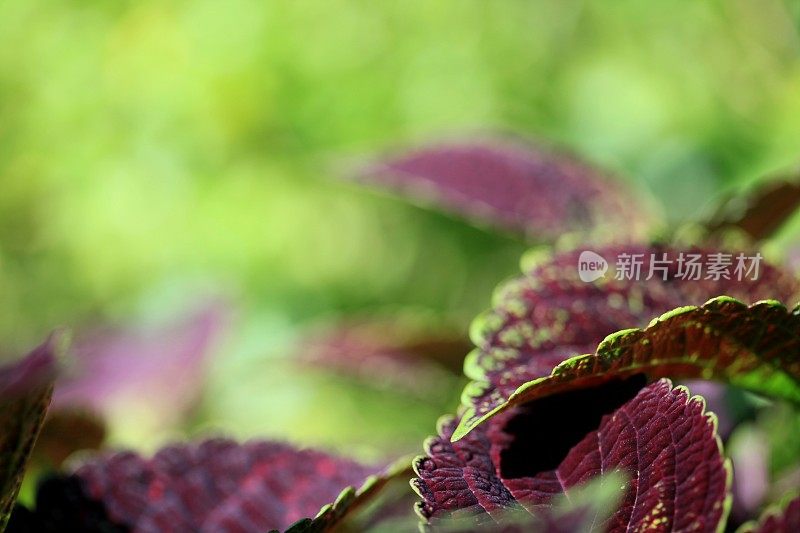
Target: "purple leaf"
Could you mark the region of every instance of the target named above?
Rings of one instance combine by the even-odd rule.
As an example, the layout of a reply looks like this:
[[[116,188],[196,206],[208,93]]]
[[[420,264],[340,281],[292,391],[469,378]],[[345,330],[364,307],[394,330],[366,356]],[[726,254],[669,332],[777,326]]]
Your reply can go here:
[[[313,333],[298,349],[298,360],[315,368],[328,370],[359,379],[373,386],[399,390],[421,397],[431,397],[431,391],[438,391],[446,380],[459,373],[464,355],[471,345],[466,337],[444,326],[435,328],[427,324],[412,324],[402,314],[388,318],[345,322]]]
[[[736,228],[742,231],[755,240],[763,240],[774,234],[792,215],[800,205],[800,185],[797,175],[784,177],[780,179],[759,184],[758,188],[744,193],[738,193],[722,205],[708,226],[711,232],[720,233],[724,230]]]
[[[730,470],[723,457],[713,415],[705,413],[702,399],[690,396],[684,387],[672,388],[670,381],[664,379],[641,388],[634,382],[568,393],[530,403],[495,417],[458,441],[449,443],[455,423],[450,419],[440,426],[440,435],[428,443],[425,457],[418,458],[414,464],[418,477],[412,482],[423,500],[416,509],[430,525],[446,524],[453,515],[470,514],[475,525],[503,519],[504,513],[520,505],[534,516],[549,512],[553,498],[603,474],[618,471],[631,480],[621,487],[622,503],[611,517],[596,524],[597,530],[622,531],[651,529],[658,531],[715,531],[724,520],[729,503]]]
[[[399,463],[384,469],[362,465],[354,461],[311,450],[299,450],[288,445],[266,441],[252,441],[240,444],[224,439],[213,439],[194,444],[184,444],[165,447],[149,459],[130,452],[101,455],[87,461],[75,471],[74,478],[79,480],[82,494],[90,501],[102,502],[105,516],[113,523],[137,532],[182,531],[264,531],[289,528],[293,523],[296,530],[330,527],[351,510],[375,494],[388,479],[407,470]]]
[[[789,311],[776,301],[762,301],[749,307],[729,297],[718,297],[699,307],[683,307],[670,312],[653,321],[646,329],[623,330],[606,338],[593,353],[573,357],[561,363],[547,376],[536,378],[522,385],[502,404],[489,413],[479,418],[469,411],[453,436],[459,438],[489,416],[530,400],[573,389],[599,384],[609,380],[641,375],[651,379],[662,377],[720,379],[739,387],[800,403],[800,311]]]
[[[622,183],[607,177],[601,172],[572,156],[548,151],[525,143],[506,140],[469,140],[427,146],[375,163],[359,175],[361,180],[398,192],[421,204],[433,206],[483,224],[525,234],[536,239],[551,240],[566,232],[594,232],[600,229],[625,228],[627,236],[642,235],[648,224],[638,201],[627,194]]]
[[[16,498],[28,458],[41,428],[51,396],[53,383],[56,373],[56,353],[60,339],[58,335],[53,335],[44,343],[18,362],[0,368],[0,532],[5,527]]]
[[[445,512],[450,519],[456,511],[460,517],[471,516],[481,516],[486,512],[491,513],[495,508],[504,509],[514,503],[513,498],[494,475],[488,453],[488,444],[482,431],[475,431],[460,442],[450,442],[458,421],[452,417],[444,417],[438,423],[437,436],[431,437],[424,443],[425,457],[419,457],[414,462],[414,468],[417,478],[412,480],[412,486],[423,500],[415,506],[419,515],[430,522]],[[489,480],[484,491],[471,489],[465,477],[466,459],[470,457],[467,447],[474,444],[479,454],[478,461],[488,461],[488,465],[483,468],[483,473]],[[478,502],[478,493],[485,501],[483,506]],[[485,524],[487,517],[482,517]],[[476,438],[481,440],[473,443]]]
[[[164,419],[159,423],[165,425],[176,423],[185,412],[193,406],[199,395],[205,370],[205,362],[219,338],[226,324],[226,311],[218,304],[212,304],[177,323],[157,329],[99,331],[82,336],[75,341],[73,351],[75,364],[68,374],[58,381],[53,399],[54,409],[86,409],[113,419],[116,410],[133,401],[140,407],[144,405],[150,413]]]
[[[658,246],[629,245],[602,247],[595,252],[610,261],[625,254],[642,256],[642,280],[618,280],[611,274],[592,282],[581,281],[577,268],[582,250],[572,250],[541,258],[525,270],[524,275],[505,284],[496,293],[492,309],[475,319],[470,334],[477,348],[466,357],[464,368],[466,375],[474,380],[465,390],[463,398],[470,411],[461,424],[470,424],[502,404],[524,383],[548,375],[554,366],[574,355],[592,352],[605,337],[623,328],[643,326],[652,318],[682,305],[699,305],[712,297],[723,294],[751,302],[774,297],[790,302],[800,290],[798,283],[790,273],[761,263],[758,279],[714,279],[681,280],[677,259],[681,253],[676,249]],[[648,280],[650,268],[659,266],[651,260],[665,255],[674,260],[663,273],[654,269],[655,276]],[[691,248],[682,253],[708,257],[712,251]]]
[[[745,524],[739,531],[741,533],[797,533],[800,529],[800,496],[796,496],[781,508],[779,507],[774,507],[767,510],[758,522]]]

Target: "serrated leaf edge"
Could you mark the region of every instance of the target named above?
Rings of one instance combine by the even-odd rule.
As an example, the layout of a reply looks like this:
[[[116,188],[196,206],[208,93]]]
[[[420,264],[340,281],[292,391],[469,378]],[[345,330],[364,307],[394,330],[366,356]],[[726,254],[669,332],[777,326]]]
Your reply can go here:
[[[363,504],[378,493],[387,483],[405,474],[410,475],[412,469],[410,456],[404,456],[391,464],[380,473],[368,476],[362,484],[357,488],[353,486],[348,486],[343,489],[334,501],[322,507],[314,518],[304,518],[294,523],[286,529],[284,533],[317,533],[332,530],[344,516]]]
[[[462,405],[466,409],[452,436],[451,441],[458,441],[480,424],[512,406],[514,401],[526,392],[544,382],[561,374],[567,369],[586,359],[594,357],[617,341],[621,337],[644,332],[653,327],[677,316],[724,303],[731,303],[751,309],[760,306],[770,306],[783,309],[794,315],[800,314],[800,304],[791,311],[778,300],[760,300],[749,306],[730,296],[719,296],[710,299],[701,306],[683,306],[666,312],[655,318],[644,328],[631,328],[618,331],[609,335],[599,343],[595,353],[577,355],[566,359],[553,368],[550,374],[527,382],[518,387],[503,403],[476,419],[476,411],[470,399],[492,385],[485,379],[482,369],[476,364],[475,360],[480,352],[480,347],[470,352],[465,360],[464,373],[473,380],[465,386],[461,398]],[[665,361],[650,360],[654,367]]]

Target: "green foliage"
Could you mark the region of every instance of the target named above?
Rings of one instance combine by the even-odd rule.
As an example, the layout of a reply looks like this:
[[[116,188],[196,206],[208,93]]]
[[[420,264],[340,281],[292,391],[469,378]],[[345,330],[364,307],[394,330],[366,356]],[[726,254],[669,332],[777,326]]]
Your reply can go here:
[[[0,254],[0,336],[21,348],[66,316],[79,325],[97,315],[128,315],[146,295],[166,286],[228,285],[247,294],[254,306],[286,309],[296,318],[343,308],[363,308],[388,299],[460,310],[467,318],[480,308],[483,293],[512,268],[520,246],[337,184],[323,183],[330,160],[420,138],[489,125],[547,137],[631,176],[635,186],[656,192],[673,221],[693,218],[720,189],[793,162],[800,133],[800,63],[794,42],[795,30],[778,1],[648,3],[563,1],[507,2],[502,9],[456,1],[381,3],[347,1],[228,2],[223,11],[215,2],[37,2],[10,0],[0,6]]]
[[[464,332],[498,280],[513,274],[526,244],[334,179],[376,153],[456,134],[501,133],[549,140],[621,176],[632,198],[655,198],[632,206],[667,220],[675,230],[707,220],[718,199],[761,184],[762,177],[796,163],[800,134],[800,9],[777,0],[643,2],[587,0],[510,1],[499,5],[458,0],[385,2],[361,0],[210,1],[6,0],[0,6],[0,359],[11,358],[59,323],[82,331],[135,321],[154,324],[206,294],[230,299],[238,314],[230,338],[210,364],[202,403],[167,431],[151,432],[136,397],[113,401],[120,414],[109,421],[110,444],[149,449],[179,434],[220,431],[243,436],[262,435],[347,450],[370,460],[414,450],[436,415],[451,410],[462,381],[438,366],[440,386],[422,397],[372,388],[361,381],[301,367],[292,355],[315,321],[412,308],[430,324],[445,322]],[[708,325],[703,308],[683,309],[644,331],[624,332],[601,345],[601,353],[570,359],[511,398],[512,403],[532,396],[599,359],[603,371],[717,377],[754,390],[797,400],[797,362],[780,365],[775,343],[755,349],[746,342],[759,337],[758,327],[795,326],[797,315],[769,302],[745,311],[726,299],[714,301],[754,328],[739,335],[722,324]],[[679,351],[670,363],[618,366],[648,332],[667,331],[658,341],[676,340],[669,326],[688,318],[704,342],[726,342],[713,357],[705,345]],[[797,214],[763,250],[773,261],[792,256],[800,231]],[[720,356],[737,355],[754,366],[744,373]],[[785,456],[773,455],[775,463],[793,464],[795,441]],[[774,218],[770,202],[758,212]],[[765,312],[752,324],[744,314]],[[354,494],[344,492],[339,503],[349,504]],[[733,201],[733,221],[743,207]]]

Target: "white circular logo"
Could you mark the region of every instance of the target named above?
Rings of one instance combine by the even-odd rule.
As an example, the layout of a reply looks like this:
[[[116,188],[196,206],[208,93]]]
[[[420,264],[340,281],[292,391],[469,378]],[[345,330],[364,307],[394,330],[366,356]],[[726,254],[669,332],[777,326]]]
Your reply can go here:
[[[578,271],[580,279],[585,282],[592,282],[604,276],[608,269],[608,263],[602,256],[592,251],[582,251],[579,257],[578,264]]]

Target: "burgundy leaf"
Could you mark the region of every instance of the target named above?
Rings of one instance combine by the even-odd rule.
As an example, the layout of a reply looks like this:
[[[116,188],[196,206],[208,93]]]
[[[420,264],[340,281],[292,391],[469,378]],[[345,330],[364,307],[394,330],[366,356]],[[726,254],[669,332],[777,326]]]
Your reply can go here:
[[[502,404],[482,417],[475,417],[471,411],[456,431],[453,438],[459,438],[489,416],[530,400],[569,390],[595,385],[613,379],[642,375],[650,379],[661,377],[720,379],[743,388],[800,403],[800,309],[791,312],[776,301],[762,301],[749,307],[729,297],[718,297],[699,307],[683,307],[670,312],[655,320],[645,329],[624,330],[608,337],[599,345],[595,353],[572,357],[561,363],[547,376],[534,379],[522,385]]]
[[[373,164],[358,177],[364,181],[396,191],[420,203],[437,207],[480,223],[511,231],[524,233],[536,239],[551,240],[568,231],[594,232],[600,229],[625,228],[627,236],[641,235],[647,227],[647,219],[637,200],[628,195],[622,184],[574,157],[518,142],[503,140],[484,141],[472,140],[427,146]]]
[[[174,425],[198,398],[204,373],[205,361],[219,339],[226,322],[226,310],[216,302],[179,321],[159,329],[147,328],[140,329],[124,328],[88,333],[75,340],[73,351],[75,364],[68,374],[58,381],[53,399],[54,409],[85,409],[105,416],[111,421],[123,415],[114,409],[124,410],[128,402],[135,401],[139,407],[148,405],[148,412],[163,418],[162,425]]]
[[[800,184],[796,175],[761,184],[754,190],[744,193],[737,194],[724,203],[712,218],[712,222],[708,226],[710,231],[717,233],[730,228],[738,228],[754,240],[762,240],[767,238],[780,228],[800,206]]]
[[[749,523],[740,528],[739,533],[797,533],[800,529],[800,496],[797,496],[792,499],[782,508],[771,508],[755,523]]]
[[[310,338],[299,347],[297,359],[315,368],[333,371],[349,377],[354,377],[374,386],[398,390],[420,397],[431,396],[431,391],[438,391],[443,381],[460,372],[464,354],[469,350],[470,344],[466,336],[444,326],[433,327],[429,324],[412,323],[405,315],[396,315],[389,318],[353,321],[338,324],[311,333]]]
[[[427,440],[424,445],[426,456],[416,458],[413,465],[418,478],[412,479],[412,486],[423,500],[415,506],[418,514],[426,520],[431,521],[441,514],[446,513],[449,519],[455,511],[461,516],[483,515],[485,512],[494,510],[494,506],[488,501],[485,508],[479,504],[477,495],[470,487],[465,477],[466,452],[458,453],[468,443],[472,444],[473,438],[484,437],[483,433],[477,431],[458,442],[451,442],[452,434],[458,423],[453,417],[443,417],[438,424],[438,435]],[[487,492],[492,491],[498,495],[498,507],[504,508],[503,501],[510,505],[515,501],[493,475],[490,465],[483,470],[490,479]],[[484,457],[488,458],[488,446],[484,446],[480,451]]]
[[[131,452],[100,455],[79,466],[74,474],[86,499],[102,503],[104,512],[110,522],[137,532],[183,531],[234,532],[258,532],[293,527],[292,531],[316,531],[331,527],[348,512],[375,494],[387,480],[405,470],[405,465],[396,464],[384,469],[362,465],[354,461],[311,450],[300,450],[285,444],[266,441],[252,441],[241,444],[225,439],[211,439],[199,443],[167,446],[148,459]],[[47,520],[46,508],[35,510],[42,520]]]
[[[0,532],[5,527],[14,504],[29,456],[41,428],[51,396],[53,383],[56,373],[56,353],[60,339],[58,335],[53,335],[44,343],[18,362],[0,368]]]
[[[730,279],[681,279],[689,268],[677,262],[682,252],[687,259],[691,253],[707,259],[715,251],[696,249],[683,251],[661,246],[628,245],[603,247],[594,251],[611,263],[624,254],[642,257],[641,280],[617,279],[612,271],[593,282],[581,281],[578,270],[582,250],[572,250],[541,258],[525,269],[524,275],[505,284],[496,293],[492,309],[477,318],[472,327],[471,336],[477,348],[468,355],[464,367],[465,372],[473,381],[464,392],[463,401],[470,409],[461,424],[470,424],[502,404],[524,383],[549,374],[553,367],[571,356],[592,352],[601,340],[620,329],[646,325],[651,318],[682,305],[698,305],[715,296],[724,294],[749,302],[770,298],[791,301],[800,290],[798,283],[792,274],[762,263],[756,280],[745,275],[741,281],[731,274]],[[666,258],[673,261],[660,271],[658,260]],[[652,266],[654,276],[647,280]]]
[[[449,421],[440,427],[440,435],[426,446],[427,456],[414,461],[418,477],[413,483],[423,500],[417,510],[430,525],[445,524],[454,513],[471,513],[476,525],[504,517],[500,509],[508,510],[520,505],[534,516],[549,512],[553,498],[603,474],[619,471],[631,480],[623,486],[622,503],[610,518],[595,522],[595,529],[609,531],[716,531],[725,518],[729,504],[730,467],[723,458],[713,415],[704,413],[704,400],[689,395],[684,387],[673,388],[669,380],[664,379],[641,388],[636,382],[619,383],[615,386],[573,391],[520,406],[488,421],[459,441],[449,442],[455,422]]]

